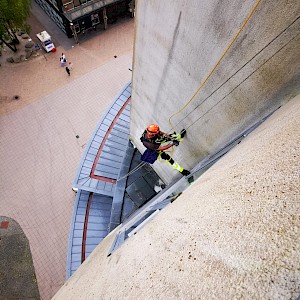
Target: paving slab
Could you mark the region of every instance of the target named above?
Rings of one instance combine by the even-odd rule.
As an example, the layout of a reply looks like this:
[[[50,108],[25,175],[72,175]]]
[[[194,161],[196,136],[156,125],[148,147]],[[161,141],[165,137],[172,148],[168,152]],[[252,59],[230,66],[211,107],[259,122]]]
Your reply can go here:
[[[118,92],[131,78],[131,72],[127,69],[131,62],[131,54],[121,56],[116,60],[111,61],[70,82],[57,90],[13,112],[0,117],[0,158],[1,164],[0,183],[1,195],[0,200],[1,214],[14,218],[21,226],[29,240],[40,293],[42,299],[50,299],[65,282],[65,272],[68,237],[74,200],[74,194],[71,189],[73,178],[86,144],[101,116],[107,109]]]

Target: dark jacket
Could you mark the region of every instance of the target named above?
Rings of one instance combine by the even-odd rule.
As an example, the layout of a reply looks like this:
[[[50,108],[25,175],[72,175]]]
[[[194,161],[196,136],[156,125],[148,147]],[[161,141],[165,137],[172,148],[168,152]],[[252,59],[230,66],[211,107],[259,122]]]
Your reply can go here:
[[[147,137],[147,131],[145,130],[141,138],[140,139],[143,144],[147,149],[156,151],[155,150],[159,151],[167,149],[171,147],[172,147],[172,143],[169,145],[162,148],[164,149],[159,149],[162,143],[164,142],[171,141],[172,139],[162,132],[161,132],[153,137],[151,138]]]

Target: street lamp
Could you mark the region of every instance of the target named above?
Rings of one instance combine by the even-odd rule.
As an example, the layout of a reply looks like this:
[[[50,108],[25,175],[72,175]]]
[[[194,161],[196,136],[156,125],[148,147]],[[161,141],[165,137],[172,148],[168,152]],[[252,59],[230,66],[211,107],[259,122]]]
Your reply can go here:
[[[108,18],[106,12],[106,8],[103,9],[103,14],[104,26],[104,30],[108,29],[107,28],[107,22]]]
[[[73,37],[74,35],[75,43],[78,44],[79,43],[78,40],[77,32],[76,32],[74,24],[71,22],[70,21],[70,26],[72,33]]]

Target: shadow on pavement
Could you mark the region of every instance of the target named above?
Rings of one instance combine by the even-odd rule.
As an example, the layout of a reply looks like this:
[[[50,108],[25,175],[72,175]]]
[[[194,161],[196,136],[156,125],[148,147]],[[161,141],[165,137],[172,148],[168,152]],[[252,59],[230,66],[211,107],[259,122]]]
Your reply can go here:
[[[34,268],[28,240],[20,226],[16,221],[10,218],[0,216],[0,283],[1,281],[0,290],[0,299],[40,299],[40,297]]]

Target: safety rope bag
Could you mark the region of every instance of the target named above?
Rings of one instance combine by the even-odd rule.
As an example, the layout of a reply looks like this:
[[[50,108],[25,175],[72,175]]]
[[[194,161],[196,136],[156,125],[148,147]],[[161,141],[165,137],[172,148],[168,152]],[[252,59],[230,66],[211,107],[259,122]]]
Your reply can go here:
[[[153,164],[157,159],[159,155],[159,153],[155,151],[148,149],[141,155],[141,160],[148,163]]]

